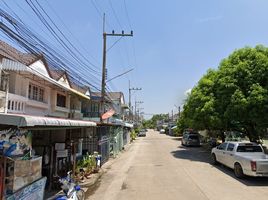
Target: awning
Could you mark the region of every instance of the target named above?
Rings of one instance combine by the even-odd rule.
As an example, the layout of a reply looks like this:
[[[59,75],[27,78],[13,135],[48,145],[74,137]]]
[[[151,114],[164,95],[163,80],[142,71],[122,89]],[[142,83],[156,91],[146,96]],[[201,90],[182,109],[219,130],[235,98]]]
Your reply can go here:
[[[20,127],[41,127],[39,126],[46,127],[87,127],[96,126],[95,122],[79,120],[64,119],[49,117],[44,117],[27,115],[9,114],[0,114],[0,125],[8,125]]]
[[[4,58],[3,57],[2,64],[1,66],[0,64],[0,69],[14,71],[19,71],[28,72],[37,76],[65,90],[76,94],[86,99],[90,100],[90,97],[78,91],[61,84],[55,80],[51,78],[46,76],[34,69],[21,63],[11,60]]]
[[[129,128],[133,128],[133,124],[125,122],[124,126]]]
[[[177,127],[178,126],[174,126],[170,129],[176,129]]]

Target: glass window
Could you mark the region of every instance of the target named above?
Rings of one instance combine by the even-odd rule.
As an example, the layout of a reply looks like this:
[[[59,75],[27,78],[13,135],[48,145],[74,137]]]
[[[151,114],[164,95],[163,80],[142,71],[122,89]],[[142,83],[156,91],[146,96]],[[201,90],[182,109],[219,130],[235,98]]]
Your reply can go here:
[[[189,135],[189,139],[198,140],[200,138],[196,135]]]
[[[227,148],[227,151],[233,151],[235,145],[231,143],[230,142]]]
[[[57,94],[57,106],[62,107],[66,107],[66,96],[59,94]]]
[[[226,149],[227,143],[223,143],[217,147],[219,148],[217,149],[221,150],[225,150]]]
[[[30,85],[29,84],[28,93],[28,98],[31,99],[32,90],[32,86]]]
[[[39,101],[43,102],[44,100],[44,89],[40,88],[39,89]]]
[[[259,146],[238,146],[237,151],[238,152],[262,152],[262,148]]]
[[[39,102],[44,102],[44,89],[41,87],[34,85],[30,83],[29,85],[28,92],[28,98],[32,100],[41,101]]]

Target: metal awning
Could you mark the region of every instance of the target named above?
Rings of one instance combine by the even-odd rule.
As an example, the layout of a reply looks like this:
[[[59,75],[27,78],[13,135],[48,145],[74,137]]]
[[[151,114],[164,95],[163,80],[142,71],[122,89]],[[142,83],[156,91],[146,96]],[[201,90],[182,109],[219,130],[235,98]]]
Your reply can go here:
[[[125,122],[124,126],[129,128],[133,128],[133,124]]]
[[[33,116],[29,115],[9,114],[0,114],[0,125],[7,125],[21,127],[89,127],[96,126],[95,122],[79,120],[63,119],[59,118],[47,117]]]

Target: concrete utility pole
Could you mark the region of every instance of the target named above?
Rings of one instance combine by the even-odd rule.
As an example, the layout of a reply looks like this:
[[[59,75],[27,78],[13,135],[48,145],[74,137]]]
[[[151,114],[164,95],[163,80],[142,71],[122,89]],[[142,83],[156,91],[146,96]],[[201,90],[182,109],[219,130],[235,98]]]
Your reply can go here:
[[[101,96],[100,113],[100,122],[102,122],[102,117],[101,117],[105,110],[104,109],[104,103],[105,93],[106,81],[105,83],[106,77],[106,52],[107,54],[106,47],[106,42],[107,36],[114,36],[118,37],[119,35],[120,37],[131,36],[132,38],[133,34],[133,32],[132,30],[130,34],[125,34],[123,30],[122,33],[115,33],[113,30],[112,33],[106,33],[105,30],[105,15],[104,13],[103,24],[103,58],[102,73],[102,77],[101,92]]]
[[[134,90],[139,91],[137,90],[142,90],[142,88],[136,88],[132,87],[131,89],[130,84],[130,80],[129,82],[129,107],[131,110],[131,91]]]
[[[141,104],[145,102],[141,101],[135,101],[135,120],[136,122],[137,112],[137,104]]]

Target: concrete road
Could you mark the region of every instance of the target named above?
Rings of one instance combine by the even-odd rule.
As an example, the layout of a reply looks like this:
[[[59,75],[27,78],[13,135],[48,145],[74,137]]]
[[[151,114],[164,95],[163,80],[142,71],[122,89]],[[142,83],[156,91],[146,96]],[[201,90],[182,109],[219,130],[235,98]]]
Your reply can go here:
[[[181,200],[233,200],[268,200],[268,178],[248,178],[244,180],[239,180],[234,177],[233,171],[222,166],[215,167],[209,164],[209,153],[198,147],[182,147],[180,141],[176,138],[161,134],[158,132],[150,130],[145,138],[138,138],[127,151],[122,154],[118,158],[103,166],[106,172],[101,179],[99,185],[96,189],[88,198],[90,200]]]

